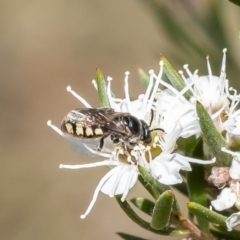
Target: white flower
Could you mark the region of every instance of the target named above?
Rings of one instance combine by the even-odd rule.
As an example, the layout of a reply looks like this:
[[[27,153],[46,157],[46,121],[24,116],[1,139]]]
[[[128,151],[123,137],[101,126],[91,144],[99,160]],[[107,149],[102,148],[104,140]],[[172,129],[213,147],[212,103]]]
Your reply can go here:
[[[230,186],[223,189],[217,199],[212,201],[211,203],[214,207],[216,210],[221,211],[225,209],[231,208],[234,204],[239,210],[240,208],[240,153],[230,151],[222,147],[222,151],[226,152],[232,155],[233,157],[232,164],[229,171],[229,176],[230,174],[231,179],[229,183]],[[240,212],[231,215],[226,221],[227,226],[229,231],[231,231],[233,227],[239,224],[240,222],[240,217],[239,219]]]
[[[199,135],[201,131],[199,124],[195,105],[189,103],[185,98],[181,98],[174,94],[170,94],[169,91],[162,91],[158,96],[157,102],[153,104],[156,106],[156,117],[155,121],[158,127],[164,129],[166,133],[173,131],[177,125],[181,126],[182,130],[178,137],[185,137],[183,138],[189,137],[193,135]]]
[[[225,129],[229,135],[237,135],[239,138],[240,134],[240,110],[237,110],[237,111],[233,113],[228,115],[228,119],[223,123]]]
[[[181,134],[182,130],[181,126],[175,125],[177,127],[170,132],[165,134],[160,137],[156,137],[154,147],[160,147],[162,151],[160,154],[150,161],[149,166],[151,173],[151,175],[161,183],[163,184],[170,185],[181,183],[183,180],[179,172],[181,170],[187,171],[191,171],[190,162],[201,164],[212,164],[215,160],[215,159],[207,161],[187,157],[175,152],[174,151],[176,147],[176,141]]]
[[[149,150],[143,146],[137,146],[129,154],[124,153],[122,148],[120,148],[112,143],[109,139],[105,139],[103,148],[101,152],[92,149],[96,147],[96,143],[99,139],[88,141],[66,134],[57,127],[53,125],[49,120],[47,124],[61,136],[69,141],[73,150],[81,154],[85,154],[93,156],[96,155],[106,158],[104,160],[94,163],[75,165],[65,165],[61,164],[60,168],[76,169],[87,168],[102,166],[108,166],[113,167],[100,181],[94,192],[93,198],[85,214],[81,215],[81,218],[85,218],[91,210],[95,202],[100,191],[111,197],[115,195],[122,194],[122,201],[124,201],[129,191],[136,183],[138,176],[138,165],[148,168],[148,163],[144,156],[145,156],[145,152]],[[130,101],[128,90],[128,77],[129,73],[126,73],[125,84],[125,98],[124,100],[112,98],[110,83],[111,79],[108,77],[108,95],[111,107],[118,112],[129,112],[133,115],[143,120],[151,110],[153,99],[158,87],[159,80],[162,74],[162,62],[157,80],[153,76],[153,72],[151,70],[150,83],[146,91],[145,95],[141,95],[136,101]],[[91,108],[91,105],[84,99],[72,90],[70,86],[66,90],[69,92],[81,102],[86,108]],[[151,97],[150,94],[155,80],[154,88]],[[96,89],[97,87],[94,80],[93,82]]]
[[[236,201],[236,195],[234,191],[230,188],[224,188],[218,196],[216,200],[211,201],[211,203],[216,210],[221,211],[229,208],[233,206]]]
[[[152,146],[151,144],[144,146],[139,143],[132,149],[124,150],[121,144],[113,144],[109,138],[105,139],[103,148],[101,152],[93,150],[98,144],[99,138],[94,141],[90,141],[66,134],[48,121],[48,125],[60,135],[69,141],[73,149],[81,154],[96,155],[106,159],[94,163],[75,165],[60,165],[61,168],[75,169],[88,168],[103,166],[109,166],[113,168],[102,178],[97,186],[90,204],[86,212],[80,218],[84,218],[89,214],[95,202],[100,191],[111,197],[118,194],[122,194],[122,201],[124,201],[129,191],[136,183],[138,176],[138,166],[143,167],[151,173],[153,177],[161,183],[171,185],[179,183],[183,181],[179,173],[180,170],[191,171],[190,161],[201,164],[211,164],[214,160],[204,161],[183,156],[175,151],[177,139],[181,136],[190,136],[199,133],[199,127],[193,106],[183,97],[184,89],[180,93],[162,80],[163,62],[160,62],[160,69],[157,75],[152,71],[150,71],[150,82],[145,94],[141,95],[137,100],[130,101],[128,89],[128,72],[126,73],[125,82],[125,99],[117,99],[112,97],[111,88],[111,79],[108,77],[108,83],[107,92],[111,108],[118,112],[128,112],[140,119],[149,122],[149,115],[153,108],[155,110],[153,122],[151,116],[150,124],[152,121],[155,129],[162,126],[166,127],[167,132],[161,136],[157,135]],[[168,88],[174,94],[172,103],[170,108],[158,112],[159,101],[155,105],[159,83]],[[90,104],[68,87],[67,90],[81,102],[86,108],[91,108]],[[159,148],[159,155],[153,157],[152,154],[153,147]],[[93,81],[95,88],[97,88],[95,81]],[[177,102],[177,108],[173,105]],[[166,102],[163,95],[162,100]],[[159,133],[157,130],[155,135]]]
[[[226,222],[225,220],[228,230],[228,231],[232,231],[232,229],[236,226],[240,224],[240,212],[236,212],[238,213],[233,213],[230,217],[226,219]]]
[[[227,133],[226,136],[226,140],[229,146],[234,145],[239,145],[240,139],[240,110],[237,108],[239,108],[240,96],[238,95],[236,90],[232,88],[228,88],[228,81],[227,83],[226,90],[229,98],[231,101],[230,107],[229,107],[228,111],[226,111],[227,118],[225,122],[223,122],[223,126]],[[229,90],[233,92],[233,94],[230,94]]]
[[[184,65],[184,69],[185,69],[187,73],[189,78],[187,79],[182,75],[183,79],[187,85],[189,83],[194,83],[192,88],[189,89],[193,93],[193,98],[202,103],[212,117],[214,119],[219,116],[222,111],[228,108],[229,103],[225,92],[226,78],[225,68],[226,70],[226,49],[223,49],[223,56],[220,77],[212,75],[212,71],[210,65],[208,56],[207,58],[208,76],[197,76],[196,71],[193,75],[188,68],[188,65]]]
[[[85,146],[89,151],[95,154],[105,158],[105,160],[99,162],[86,164],[74,165],[67,165],[61,164],[59,167],[61,168],[72,169],[93,168],[91,167],[108,166],[113,167],[100,181],[95,189],[93,197],[85,213],[81,215],[81,218],[85,218],[89,214],[97,199],[98,195],[100,191],[105,194],[111,197],[116,196],[114,195],[122,194],[121,200],[124,201],[129,191],[135,184],[138,178],[138,172],[137,165],[132,162],[124,162],[119,160],[119,153],[115,152],[110,153],[106,153],[100,152],[93,150],[87,146]]]
[[[104,146],[101,152],[92,149],[96,147],[96,144],[93,148],[89,143],[86,144],[73,137],[69,137],[65,134],[57,127],[51,124],[51,121],[48,121],[48,125],[52,128],[59,134],[63,137],[68,139],[73,146],[76,147],[75,151],[79,151],[80,154],[88,155],[93,156],[100,156],[106,159],[93,163],[86,164],[72,165],[60,164],[59,168],[74,169],[90,168],[94,167],[107,166],[112,167],[110,171],[101,179],[96,188],[92,199],[85,213],[81,215],[81,218],[85,218],[89,214],[97,199],[98,195],[100,191],[105,194],[111,197],[116,196],[114,195],[122,194],[121,200],[124,201],[129,191],[135,184],[138,178],[138,165],[148,168],[148,164],[145,158],[145,152],[148,149],[142,146],[142,149],[137,146],[127,156],[124,152],[122,148],[112,144],[112,148],[108,147],[105,147],[105,145],[110,143],[110,141],[105,141]]]
[[[125,72],[125,83],[124,87],[125,95],[125,99],[114,98],[112,97],[111,88],[111,84],[112,78],[108,78],[108,83],[107,88],[108,98],[110,103],[110,107],[114,109],[117,112],[128,112],[139,119],[143,120],[148,121],[149,115],[151,111],[155,96],[159,86],[159,84],[162,80],[161,79],[163,71],[163,63],[161,60],[159,64],[160,65],[160,69],[158,74],[156,75],[153,70],[149,71],[150,78],[149,79],[149,84],[146,90],[145,94],[143,94],[139,95],[138,99],[134,100],[131,101],[130,98],[128,84],[128,80],[129,72]]]

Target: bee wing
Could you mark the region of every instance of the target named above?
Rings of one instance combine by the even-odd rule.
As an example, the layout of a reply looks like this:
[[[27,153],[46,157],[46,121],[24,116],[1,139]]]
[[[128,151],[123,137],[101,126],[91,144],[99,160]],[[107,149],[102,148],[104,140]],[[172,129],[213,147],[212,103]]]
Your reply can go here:
[[[92,157],[96,156],[96,155],[88,150],[84,145],[85,144],[89,147],[93,149],[96,149],[99,143],[99,139],[94,138],[90,139],[82,139],[70,136],[68,136],[68,140],[71,148],[74,152],[78,154]]]
[[[109,121],[109,117],[113,114],[114,114],[114,110],[110,108],[97,109],[95,108],[79,108],[69,112],[66,117],[66,119],[72,122],[80,122],[84,125],[86,126],[95,125],[103,126],[104,125]]]
[[[68,113],[63,120],[61,125],[61,129],[65,134],[73,136],[79,138],[83,139],[86,138],[98,138],[105,134],[107,130],[106,125],[107,125],[109,121],[108,116],[115,112],[114,111],[114,110],[110,108],[97,109],[95,108],[80,108],[73,110]]]
[[[107,130],[121,134],[129,134],[129,133],[126,128],[121,122],[117,120],[118,117],[127,116],[131,114],[129,113],[115,112],[114,109],[110,108],[104,108],[98,109],[94,108],[90,108],[90,109],[84,109],[84,114],[86,110],[87,119],[85,121],[93,122],[97,125],[103,129]]]
[[[130,130],[126,127],[126,125],[122,123],[122,117],[124,116],[128,116],[132,115],[130,113],[114,112],[108,116],[108,125],[105,127],[109,130],[113,132],[119,133],[120,134],[127,135],[131,134]]]

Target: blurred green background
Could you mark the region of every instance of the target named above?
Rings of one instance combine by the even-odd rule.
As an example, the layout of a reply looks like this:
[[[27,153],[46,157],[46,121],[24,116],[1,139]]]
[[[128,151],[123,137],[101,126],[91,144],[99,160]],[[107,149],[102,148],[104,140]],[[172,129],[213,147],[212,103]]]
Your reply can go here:
[[[147,71],[151,69],[158,69],[159,53],[163,53],[177,70],[181,70],[183,64],[190,63],[190,70],[200,69],[199,75],[207,74],[205,56],[209,55],[214,74],[219,75],[223,48],[228,47],[227,62],[227,75],[234,87],[238,87],[240,56],[238,34],[240,19],[239,8],[226,1],[156,1],[145,0],[125,1],[112,1],[54,0],[48,1],[0,0],[0,91],[1,131],[0,147],[1,151],[0,186],[0,239],[8,240],[69,239],[73,240],[86,239],[121,239],[114,233],[120,231],[150,239],[171,239],[158,236],[139,228],[125,216],[115,200],[101,194],[90,215],[84,221],[79,218],[80,214],[84,213],[92,197],[93,192],[100,179],[108,170],[107,168],[89,169],[75,171],[58,169],[59,163],[74,164],[98,160],[79,156],[72,152],[65,140],[61,138],[46,125],[48,119],[59,125],[64,115],[70,110],[82,105],[64,89],[69,85],[90,103],[94,106],[98,106],[97,95],[91,83],[95,75],[95,66],[99,67],[105,75],[113,77],[113,91],[119,97],[123,97],[124,71],[130,71],[130,87],[132,96],[136,97],[143,89],[138,80],[137,67],[141,67]],[[136,196],[148,196],[138,184],[131,192],[127,199]]]

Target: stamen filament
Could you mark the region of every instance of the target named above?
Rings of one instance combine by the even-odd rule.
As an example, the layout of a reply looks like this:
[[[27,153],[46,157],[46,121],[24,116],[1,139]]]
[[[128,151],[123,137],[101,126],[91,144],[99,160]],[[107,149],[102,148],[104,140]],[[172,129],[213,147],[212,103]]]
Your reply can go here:
[[[103,166],[115,166],[119,165],[119,162],[110,160],[104,160],[100,162],[98,162],[85,164],[69,165],[61,164],[60,163],[59,168],[70,169],[78,169],[89,168]]]
[[[61,130],[57,127],[54,125],[52,125],[51,120],[48,120],[47,123],[48,126],[50,127],[61,136],[64,137],[65,136]]]
[[[69,92],[82,103],[85,107],[90,108],[92,108],[92,106],[83,98],[75,92],[72,90],[70,86],[69,86],[66,88],[68,92]]]
[[[115,174],[116,170],[119,170],[116,168],[114,168],[106,174],[100,181],[97,187],[94,192],[93,197],[85,213],[80,216],[81,219],[83,219],[89,214],[97,199],[99,193],[101,189],[104,184],[111,176]]]

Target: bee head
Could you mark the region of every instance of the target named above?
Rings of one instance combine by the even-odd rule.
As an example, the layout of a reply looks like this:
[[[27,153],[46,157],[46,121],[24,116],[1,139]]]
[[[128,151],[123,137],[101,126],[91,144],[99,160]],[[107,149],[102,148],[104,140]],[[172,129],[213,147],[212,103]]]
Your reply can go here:
[[[151,132],[147,123],[142,120],[140,120],[141,122],[142,128],[142,132],[141,141],[143,141],[145,143],[150,143],[152,141]]]

